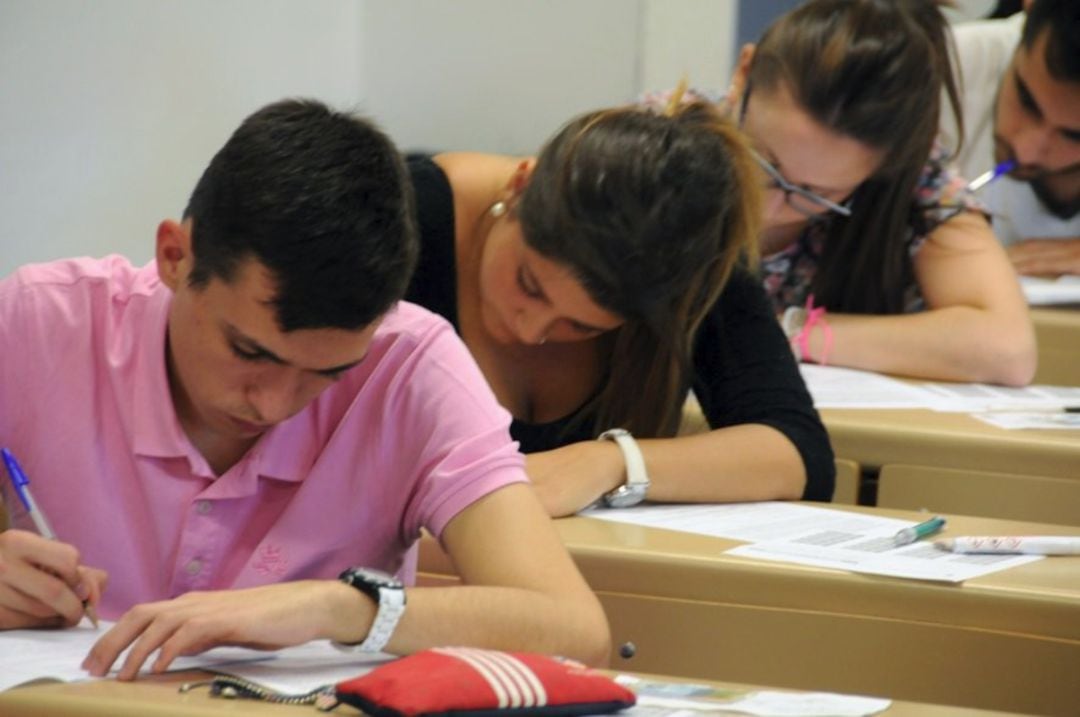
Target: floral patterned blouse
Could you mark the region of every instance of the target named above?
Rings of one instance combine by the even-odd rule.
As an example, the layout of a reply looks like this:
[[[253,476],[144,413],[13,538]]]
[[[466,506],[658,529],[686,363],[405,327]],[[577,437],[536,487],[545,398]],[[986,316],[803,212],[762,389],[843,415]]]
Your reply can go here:
[[[935,145],[916,186],[913,201],[915,210],[922,218],[921,227],[910,226],[907,241],[909,259],[913,259],[925,242],[928,234],[949,219],[963,211],[987,212],[984,207],[967,188],[967,181],[947,165],[947,154],[943,147]],[[794,243],[780,251],[762,258],[762,270],[764,286],[776,312],[780,313],[790,306],[804,306],[810,293],[810,286],[817,268],[832,217],[826,215],[808,222]],[[906,312],[920,311],[925,307],[917,284],[906,289],[904,305]]]
[[[910,226],[907,242],[909,259],[913,259],[925,242],[927,235],[947,220],[964,211],[988,212],[984,205],[967,189],[967,181],[948,165],[948,154],[942,145],[935,145],[916,186],[913,198],[915,216],[921,215],[921,227]],[[827,214],[809,221],[793,244],[778,252],[762,257],[763,284],[777,314],[781,314],[787,307],[805,305],[827,235],[830,221],[837,220]],[[660,112],[668,105],[672,90],[645,93],[638,102]],[[924,304],[918,285],[912,285],[905,291],[905,312],[922,311]],[[683,95],[682,102],[703,101],[723,105],[723,101],[717,94],[690,88]]]

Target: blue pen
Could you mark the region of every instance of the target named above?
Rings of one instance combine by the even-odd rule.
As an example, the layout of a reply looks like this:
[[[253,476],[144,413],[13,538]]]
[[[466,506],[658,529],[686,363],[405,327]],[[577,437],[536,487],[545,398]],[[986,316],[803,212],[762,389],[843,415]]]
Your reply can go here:
[[[894,545],[899,546],[908,545],[923,537],[937,532],[945,526],[946,520],[937,516],[926,521],[910,527],[904,528],[897,532],[894,537]]]
[[[37,507],[29,488],[29,479],[11,451],[6,447],[0,449],[0,453],[15,491],[34,524],[37,531],[41,536],[49,540],[57,539],[43,512]],[[83,606],[87,616],[96,629],[99,622],[96,612],[88,600],[83,600]]]
[[[3,447],[0,452],[15,491],[25,508],[40,535],[48,540],[55,540],[56,536],[44,515],[36,505],[29,488],[29,480],[16,459],[9,449]]]
[[[979,190],[989,183],[995,180],[1014,169],[1017,162],[1013,159],[1008,159],[999,163],[992,169],[984,173],[969,183],[967,189],[973,192]]]

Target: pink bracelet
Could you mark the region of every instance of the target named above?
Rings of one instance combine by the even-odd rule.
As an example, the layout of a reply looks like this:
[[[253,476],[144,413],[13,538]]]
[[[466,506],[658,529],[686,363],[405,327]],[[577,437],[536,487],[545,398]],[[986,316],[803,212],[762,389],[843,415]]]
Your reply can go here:
[[[812,294],[807,297],[806,308],[806,320],[801,330],[793,340],[799,348],[800,357],[802,361],[813,361],[809,346],[810,333],[816,325],[820,325],[824,333],[824,346],[821,357],[817,364],[826,365],[828,356],[831,350],[833,341],[833,331],[825,319],[826,309],[822,306],[814,307],[813,302],[814,298]]]

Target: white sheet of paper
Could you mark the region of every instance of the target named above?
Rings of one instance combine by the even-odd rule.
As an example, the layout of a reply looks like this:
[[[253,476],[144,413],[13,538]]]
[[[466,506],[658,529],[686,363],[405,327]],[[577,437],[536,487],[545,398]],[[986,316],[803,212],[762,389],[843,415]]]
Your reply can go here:
[[[746,697],[731,702],[717,702],[642,696],[635,707],[621,714],[631,717],[674,717],[678,715],[727,714],[734,713],[770,717],[862,717],[879,713],[891,706],[891,700],[820,692],[804,693],[760,690],[749,693]]]
[[[1053,279],[1024,276],[1020,277],[1021,288],[1030,305],[1047,305],[1080,303],[1080,276],[1072,275],[1064,275]]]
[[[822,529],[862,534],[882,533],[891,535],[903,528],[915,524],[910,521],[782,501],[718,504],[653,504],[621,509],[596,508],[581,514],[599,519],[675,530],[750,542],[784,540]]]
[[[976,412],[1033,410],[1051,410],[1080,404],[1080,387],[1033,385],[1022,387],[1009,387],[993,385],[939,382],[928,382],[920,385],[935,398],[929,407],[941,411]]]
[[[79,666],[93,645],[113,623],[103,621],[97,631],[85,620],[79,626],[61,630],[12,630],[0,632],[0,691],[27,682],[42,680],[73,681],[93,679]],[[197,656],[177,658],[169,670],[209,669],[242,661],[260,661],[273,659],[273,653],[240,648],[224,647],[214,649]],[[115,665],[122,665],[122,654]]]
[[[325,685],[333,684],[365,674],[380,665],[395,659],[393,655],[384,654],[346,653],[336,649],[328,641],[317,641],[288,648],[273,653],[273,660],[239,663],[205,668],[211,671],[241,677],[273,690],[288,694],[305,693]]]
[[[928,409],[946,412],[974,412],[1059,409],[1068,406],[1080,406],[1080,387],[1041,385],[1010,387],[974,383],[930,382],[911,383],[876,373],[832,366],[801,364],[800,371],[811,395],[816,408],[911,409]]]
[[[650,505],[624,509],[592,509],[581,514],[600,519],[746,541],[750,543],[725,551],[734,555],[903,578],[958,582],[1038,560],[1043,556],[988,555],[969,555],[938,550],[927,540],[900,547],[894,547],[893,538],[901,528],[913,526],[917,522],[817,507],[791,502],[761,502],[737,504]]]
[[[934,404],[936,397],[917,385],[876,373],[846,368],[802,363],[799,368],[816,408],[927,408]]]
[[[1050,411],[1032,412],[1013,412],[997,411],[999,412],[975,413],[974,417],[984,422],[1002,429],[1049,429],[1054,430],[1063,429],[1080,430],[1080,414]]]

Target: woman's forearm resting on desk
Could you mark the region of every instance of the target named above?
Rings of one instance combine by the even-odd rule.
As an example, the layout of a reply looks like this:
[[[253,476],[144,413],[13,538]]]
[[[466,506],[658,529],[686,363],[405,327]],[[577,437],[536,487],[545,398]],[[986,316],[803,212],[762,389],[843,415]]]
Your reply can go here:
[[[650,482],[647,500],[663,502],[733,502],[801,498],[806,484],[806,469],[798,450],[784,434],[766,425],[746,424],[676,438],[639,440],[638,444],[644,457]],[[626,468],[620,449],[609,440],[572,444],[558,449],[527,455],[527,469],[543,505],[553,517],[574,514],[626,482]]]
[[[1000,328],[996,319],[978,310],[967,307],[949,307],[920,313],[880,316],[830,314],[828,320],[833,333],[832,345],[827,358],[827,364],[892,374],[939,380],[1017,385],[1026,385],[1034,375],[1036,356],[1031,328],[1018,321]],[[821,331],[814,330],[809,337],[810,357],[816,361],[822,357],[825,341]]]
[[[830,364],[931,379],[1023,385],[1033,379],[1037,361],[1034,333],[1019,283],[1004,252],[982,217],[968,212],[950,220],[932,232],[913,260],[915,276],[927,310],[909,314],[881,315],[828,314],[833,339],[828,358]],[[810,333],[811,358],[820,361],[825,344],[824,331],[818,330]]]

